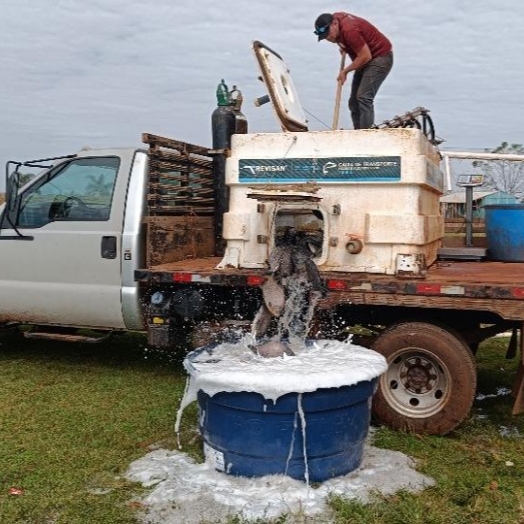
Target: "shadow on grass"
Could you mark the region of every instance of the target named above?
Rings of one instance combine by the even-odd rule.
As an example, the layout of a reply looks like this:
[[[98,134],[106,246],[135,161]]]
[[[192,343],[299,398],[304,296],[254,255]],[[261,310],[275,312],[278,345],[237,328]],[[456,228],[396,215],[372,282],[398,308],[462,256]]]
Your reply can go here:
[[[189,350],[187,344],[183,341],[172,350],[158,350],[148,348],[146,335],[138,332],[130,333],[115,334],[109,338],[97,343],[81,342],[70,342],[47,340],[36,340],[25,338],[22,331],[16,330],[0,332],[0,361],[12,361],[21,359],[34,362],[50,362],[66,364],[80,364],[116,368],[120,369],[132,368],[165,370],[169,372],[178,371],[183,372],[182,361]]]

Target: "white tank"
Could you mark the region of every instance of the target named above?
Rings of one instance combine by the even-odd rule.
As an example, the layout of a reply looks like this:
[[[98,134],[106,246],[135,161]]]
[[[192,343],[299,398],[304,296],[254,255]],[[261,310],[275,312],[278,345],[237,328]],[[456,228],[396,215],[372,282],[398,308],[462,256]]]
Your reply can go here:
[[[227,243],[226,253],[219,267],[265,268],[276,237],[290,228],[302,232],[321,271],[362,272],[423,276],[426,267],[435,261],[444,231],[444,221],[439,208],[439,199],[443,191],[443,175],[439,168],[440,158],[438,151],[418,129],[377,129],[312,132],[295,132],[233,135],[231,155],[227,160],[226,182],[230,189],[229,212],[225,214],[223,236]]]

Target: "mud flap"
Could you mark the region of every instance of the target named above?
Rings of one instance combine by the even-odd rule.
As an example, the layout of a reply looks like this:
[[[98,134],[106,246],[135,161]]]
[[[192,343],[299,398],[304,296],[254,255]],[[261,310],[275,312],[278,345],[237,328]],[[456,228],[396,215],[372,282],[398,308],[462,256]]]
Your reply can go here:
[[[512,414],[516,415],[520,414],[524,412],[524,364],[521,360],[519,366],[513,388],[513,393],[515,400],[513,407]]]
[[[524,412],[524,364],[521,362],[518,369],[516,379],[513,388],[513,392],[515,399],[512,412],[513,415],[517,415]]]
[[[524,345],[523,340],[524,326],[522,326],[520,330],[520,361],[515,380],[513,387],[513,395],[515,399],[512,412],[513,415],[517,415],[524,412]]]

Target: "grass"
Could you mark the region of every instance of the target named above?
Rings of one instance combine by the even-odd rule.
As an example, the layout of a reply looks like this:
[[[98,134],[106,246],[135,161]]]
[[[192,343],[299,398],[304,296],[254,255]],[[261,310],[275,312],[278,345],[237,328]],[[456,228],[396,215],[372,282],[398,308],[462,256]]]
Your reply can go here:
[[[21,341],[11,337],[4,337],[0,351],[0,523],[123,523],[134,522],[135,505],[129,502],[137,488],[125,482],[121,476],[131,461],[146,454],[150,446],[158,443],[174,447],[173,422],[184,381],[180,365],[165,358],[146,359],[142,338],[127,336],[125,340],[99,345],[79,345]],[[10,487],[23,490],[21,495],[9,495]]]
[[[17,336],[3,334],[0,341],[0,524],[134,524],[140,505],[136,498],[144,492],[140,486],[124,481],[123,475],[130,463],[158,445],[175,449],[174,418],[185,383],[185,375],[179,359],[165,353],[147,352],[143,336],[131,335],[97,345],[81,345],[28,341]],[[509,394],[476,401],[472,417],[451,434],[444,437],[418,436],[400,433],[381,427],[376,431],[376,446],[402,451],[415,458],[420,471],[434,478],[437,485],[418,494],[402,492],[386,497],[377,494],[368,506],[335,497],[331,501],[336,524],[384,523],[457,524],[524,523],[524,416],[511,417],[512,400]],[[511,388],[516,362],[502,359],[508,339],[494,339],[482,345],[479,351],[479,392],[488,395],[495,394],[498,388]],[[196,437],[195,410],[183,417],[182,442],[194,441],[191,454],[200,456],[200,443]],[[234,518],[230,524],[243,524],[242,518]],[[18,489],[20,494],[10,494],[10,488]],[[285,518],[274,521],[284,524]]]

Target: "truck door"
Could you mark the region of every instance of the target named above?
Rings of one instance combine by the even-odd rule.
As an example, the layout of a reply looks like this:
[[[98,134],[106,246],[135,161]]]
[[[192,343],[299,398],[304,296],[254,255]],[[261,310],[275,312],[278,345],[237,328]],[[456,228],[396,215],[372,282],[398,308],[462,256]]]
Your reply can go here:
[[[133,153],[125,155],[107,151],[107,154],[89,154],[65,161],[40,175],[20,193],[16,213],[9,214],[22,236],[4,219],[0,233],[0,322],[13,321],[37,324],[49,324],[113,328],[124,328],[122,309],[121,245],[126,196],[133,158]]]

